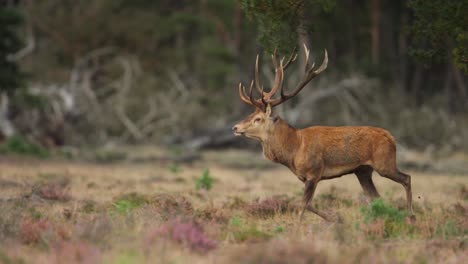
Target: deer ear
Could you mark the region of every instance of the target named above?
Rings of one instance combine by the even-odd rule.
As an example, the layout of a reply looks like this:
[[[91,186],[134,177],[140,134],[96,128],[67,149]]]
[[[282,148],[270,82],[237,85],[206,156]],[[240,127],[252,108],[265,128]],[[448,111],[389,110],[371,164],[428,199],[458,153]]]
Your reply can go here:
[[[272,112],[272,109],[270,104],[267,104],[266,109],[266,111],[265,112],[267,117],[270,117]]]

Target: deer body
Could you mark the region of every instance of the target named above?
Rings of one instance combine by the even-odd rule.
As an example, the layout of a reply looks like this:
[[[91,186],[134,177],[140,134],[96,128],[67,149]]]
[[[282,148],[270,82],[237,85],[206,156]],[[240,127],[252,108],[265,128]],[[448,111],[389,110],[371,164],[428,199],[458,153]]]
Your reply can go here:
[[[378,153],[391,154],[395,154],[395,142],[390,133],[381,128],[361,126],[355,127],[349,126],[337,127],[315,126],[302,129],[296,129],[292,127],[283,120],[278,118],[275,128],[267,137],[261,140],[264,156],[274,162],[282,164],[289,168],[303,182],[307,180],[307,172],[311,169],[323,167],[323,171],[321,175],[321,179],[335,178],[352,173],[359,167],[364,165],[373,166],[373,161],[381,159]]]
[[[321,72],[326,69],[328,60],[326,52],[324,62],[316,71],[308,62],[309,51],[306,47],[306,76],[293,93],[286,95],[283,90],[283,72],[297,57],[292,55],[284,67],[282,59],[278,65],[275,54],[273,60],[275,67],[275,82],[273,88],[267,93],[260,87],[258,79],[258,58],[257,56],[255,83],[257,90],[261,95],[261,99],[254,100],[252,96],[252,89],[254,82],[251,83],[249,96],[245,93],[245,88],[240,85],[239,92],[242,100],[256,108],[255,112],[233,127],[235,135],[241,135],[261,141],[265,157],[274,162],[282,164],[289,168],[305,185],[304,198],[304,205],[301,217],[306,209],[311,211],[328,220],[328,217],[309,205],[318,183],[322,180],[331,179],[354,173],[357,177],[366,195],[373,199],[380,196],[372,180],[372,171],[376,171],[382,176],[402,184],[406,191],[408,211],[412,212],[411,177],[399,171],[396,164],[396,142],[392,135],[385,129],[367,126],[348,126],[338,127],[314,126],[302,129],[296,129],[272,112],[272,107],[280,104],[296,95],[307,83]],[[281,98],[272,98],[281,86]]]

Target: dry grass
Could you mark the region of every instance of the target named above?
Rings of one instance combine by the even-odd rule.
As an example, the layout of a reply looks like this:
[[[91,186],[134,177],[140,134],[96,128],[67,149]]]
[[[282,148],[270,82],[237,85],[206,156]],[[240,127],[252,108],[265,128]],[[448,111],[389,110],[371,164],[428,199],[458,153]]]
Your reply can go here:
[[[468,225],[467,176],[412,173],[417,222],[407,221],[401,208],[405,207],[404,192],[401,186],[374,174],[375,182],[384,199],[380,204],[369,205],[355,177],[351,175],[320,183],[313,203],[322,210],[338,215],[343,223],[328,223],[311,213],[306,214],[301,225],[297,221],[303,186],[290,171],[280,166],[266,166],[261,157],[241,152],[220,152],[215,155],[208,153],[203,160],[190,165],[166,163],[133,163],[123,162],[103,165],[75,162],[11,159],[0,161],[0,263],[120,263],[391,263],[462,263],[468,261]],[[213,181],[211,190],[196,189],[196,182],[208,167]],[[244,155],[250,157],[247,163],[236,166],[236,158]]]

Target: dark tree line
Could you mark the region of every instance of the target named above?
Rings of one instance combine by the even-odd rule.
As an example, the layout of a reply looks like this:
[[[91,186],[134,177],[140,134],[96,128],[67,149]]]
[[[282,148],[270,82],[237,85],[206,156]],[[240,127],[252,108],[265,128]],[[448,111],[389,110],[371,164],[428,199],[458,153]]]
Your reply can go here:
[[[320,61],[324,48],[328,50],[330,61],[326,76],[332,86],[351,75],[379,80],[378,88],[369,95],[361,95],[361,101],[377,102],[377,97],[389,97],[390,93],[398,103],[397,110],[402,108],[415,112],[414,116],[422,115],[424,107],[439,109],[448,115],[465,116],[467,111],[468,89],[466,84],[468,35],[467,0],[397,0],[393,1],[371,0],[194,0],[131,0],[46,0],[42,1],[26,0],[5,1],[0,1],[0,90],[11,98],[9,115],[20,131],[27,133],[35,126],[23,130],[20,120],[30,120],[31,113],[22,116],[21,111],[33,108],[42,115],[54,114],[54,118],[38,118],[39,122],[54,134],[55,128],[60,126],[60,133],[84,135],[89,130],[96,131],[98,141],[114,137],[124,140],[142,140],[153,135],[159,142],[169,135],[185,138],[209,128],[221,129],[248,108],[235,99],[237,83],[251,81],[255,54],[270,55],[276,47],[285,57],[295,47],[301,48],[303,42],[311,49],[313,59]],[[392,109],[390,105],[372,112],[365,118],[344,123],[369,122],[384,114],[388,120],[399,120],[391,117],[399,112]],[[354,113],[344,108],[340,110],[322,108],[328,120],[317,119],[313,121],[320,122],[336,119],[337,125]],[[68,105],[53,103],[58,97],[74,102]],[[299,67],[294,68],[288,73],[293,80],[298,77]],[[261,72],[268,77],[268,68]],[[294,100],[291,107],[301,104]],[[62,134],[65,143],[71,142]],[[379,121],[375,125],[389,125]],[[443,133],[448,137],[455,132]]]

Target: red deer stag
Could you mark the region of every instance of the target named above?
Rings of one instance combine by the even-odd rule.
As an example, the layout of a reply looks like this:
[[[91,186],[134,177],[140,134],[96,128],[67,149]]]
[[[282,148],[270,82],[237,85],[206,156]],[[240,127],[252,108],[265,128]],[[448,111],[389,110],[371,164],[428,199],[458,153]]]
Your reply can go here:
[[[265,92],[259,81],[258,65],[259,59],[257,54],[255,69],[255,78],[251,83],[248,95],[242,83],[239,84],[239,93],[242,101],[255,107],[255,112],[251,114],[232,128],[235,135],[256,139],[261,142],[264,155],[273,162],[280,163],[289,168],[305,185],[303,200],[303,209],[300,216],[301,221],[306,208],[325,219],[330,220],[326,215],[320,212],[308,203],[312,200],[318,181],[331,179],[354,173],[357,177],[366,195],[373,199],[380,197],[372,180],[372,173],[375,169],[380,175],[403,185],[406,191],[407,209],[414,216],[412,209],[412,201],[411,180],[410,176],[398,170],[396,163],[396,141],[388,131],[381,128],[365,126],[346,126],[338,127],[314,126],[302,129],[296,129],[283,120],[273,112],[272,108],[295,96],[314,78],[327,68],[328,58],[326,50],[322,65],[317,68],[309,64],[309,51],[305,45],[305,75],[292,93],[285,93],[283,84],[284,72],[297,57],[295,51],[285,63],[284,58],[278,61],[276,51],[272,58],[275,69],[275,77],[273,86],[269,92]],[[258,99],[253,98],[253,85],[262,96]],[[280,96],[274,97],[280,89]]]

